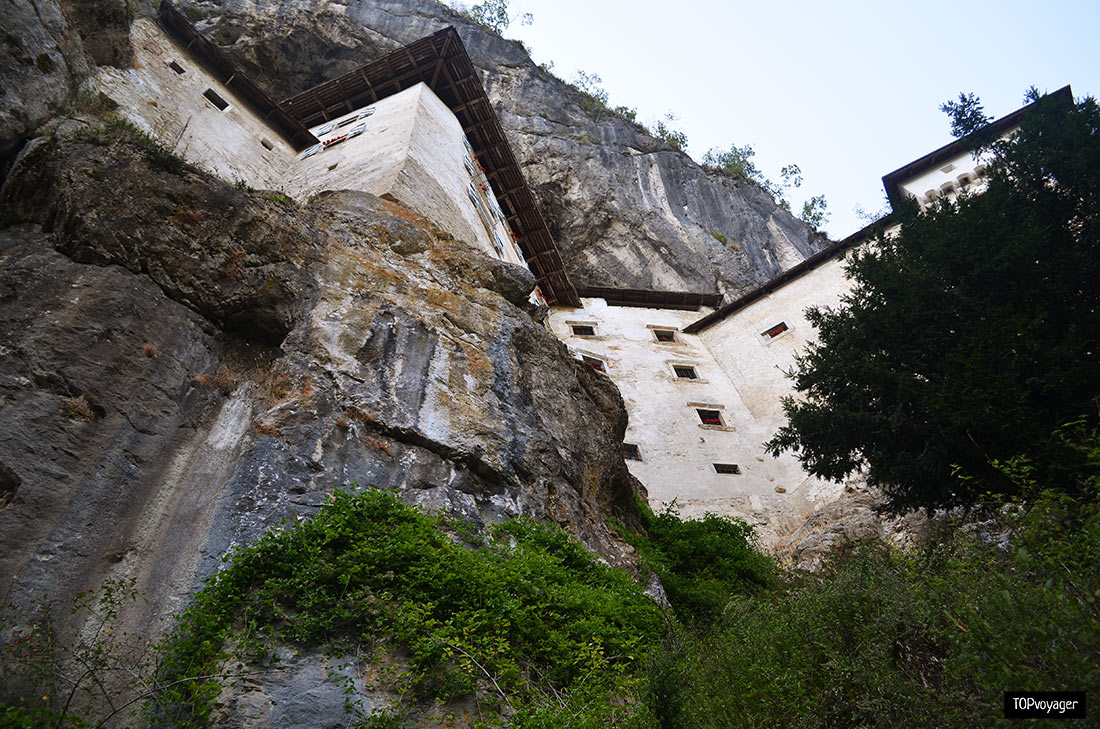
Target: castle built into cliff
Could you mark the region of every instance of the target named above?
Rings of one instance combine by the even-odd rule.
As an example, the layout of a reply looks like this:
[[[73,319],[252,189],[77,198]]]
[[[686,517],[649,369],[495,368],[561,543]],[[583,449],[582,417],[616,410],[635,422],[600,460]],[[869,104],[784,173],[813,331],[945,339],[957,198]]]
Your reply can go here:
[[[784,422],[781,399],[792,391],[786,372],[815,334],[804,313],[809,306],[838,306],[849,285],[843,273],[843,252],[890,228],[889,215],[728,303],[713,293],[575,287],[456,30],[448,27],[345,75],[276,104],[168,2],[162,2],[158,19],[136,19],[132,29],[136,62],[128,69],[101,67],[95,80],[100,91],[118,103],[123,116],[188,160],[242,186],[278,191],[301,202],[329,190],[352,189],[392,198],[455,237],[475,244],[488,256],[529,268],[538,282],[530,301],[550,306],[547,325],[578,359],[610,377],[619,387],[630,415],[623,456],[654,502],[675,502],[685,515],[696,516],[708,511],[747,519],[770,541],[795,529],[818,504],[835,499],[843,487],[807,475],[793,455],[768,456],[761,447]],[[913,197],[923,206],[982,183],[982,162],[955,142],[883,177],[890,200]],[[1019,111],[994,123],[998,132],[1007,133],[1019,122]]]

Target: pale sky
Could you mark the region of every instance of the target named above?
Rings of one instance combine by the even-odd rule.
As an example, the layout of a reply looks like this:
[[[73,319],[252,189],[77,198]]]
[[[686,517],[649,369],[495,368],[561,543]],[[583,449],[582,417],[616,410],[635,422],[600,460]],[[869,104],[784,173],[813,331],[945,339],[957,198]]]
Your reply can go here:
[[[578,69],[601,76],[611,104],[638,108],[639,119],[650,125],[671,110],[678,118],[672,126],[687,133],[689,154],[698,161],[708,148],[750,144],[756,149],[755,163],[774,181],[785,163],[798,163],[804,176],[803,187],[789,194],[796,213],[807,196],[825,193],[829,206],[828,234],[837,240],[863,226],[853,209],[858,205],[870,213],[885,207],[881,176],[951,141],[947,117],[937,108],[963,90],[980,95],[987,113],[999,117],[1019,108],[1029,85],[1050,92],[1070,83],[1076,97],[1100,94],[1100,0],[905,2],[851,0],[722,2],[703,0],[608,2],[604,0],[511,0],[512,13],[532,12],[535,21],[528,27],[511,26],[504,35],[525,41],[537,63],[553,62],[556,75],[572,81]]]

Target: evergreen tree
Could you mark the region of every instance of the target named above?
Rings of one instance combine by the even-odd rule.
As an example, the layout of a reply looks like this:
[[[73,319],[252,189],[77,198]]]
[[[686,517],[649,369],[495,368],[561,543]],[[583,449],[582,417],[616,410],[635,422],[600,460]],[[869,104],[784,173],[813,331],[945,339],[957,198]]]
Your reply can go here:
[[[902,230],[895,239],[882,238],[851,255],[846,267],[854,286],[839,309],[811,309],[810,318],[821,338],[797,359],[793,374],[799,396],[783,403],[789,420],[767,445],[772,454],[793,449],[810,473],[837,480],[864,466],[871,482],[884,490],[889,511],[971,504],[987,492],[1006,500],[1019,490],[992,463],[1026,453],[1045,482],[1073,492],[1077,454],[1050,433],[1080,415],[1096,420],[1100,373],[1100,109],[1091,97],[1079,103],[1051,96],[1032,104],[1012,140],[983,144],[994,159],[986,192],[936,204],[921,214],[911,201],[894,211]]]

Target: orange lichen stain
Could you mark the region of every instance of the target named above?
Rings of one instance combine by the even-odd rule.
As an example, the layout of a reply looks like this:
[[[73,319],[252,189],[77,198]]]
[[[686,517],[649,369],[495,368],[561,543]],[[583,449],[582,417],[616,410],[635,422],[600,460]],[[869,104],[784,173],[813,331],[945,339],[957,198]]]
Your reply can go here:
[[[490,382],[494,371],[494,367],[491,359],[480,349],[464,341],[459,341],[459,344],[462,348],[466,361],[468,372],[476,379],[479,384]],[[460,387],[465,387],[464,383]]]
[[[351,420],[365,424],[372,424],[376,422],[374,416],[354,406],[347,406],[343,408],[343,413]]]
[[[394,216],[415,224],[419,227],[426,227],[426,220],[421,216],[393,200],[382,198],[381,202],[384,210]]]
[[[598,491],[599,483],[599,475],[594,465],[589,464],[585,470],[582,486],[582,497],[586,500],[591,498]]]
[[[383,452],[388,455],[392,455],[388,443],[380,437],[372,435],[365,435],[359,440],[366,446],[374,450]]]

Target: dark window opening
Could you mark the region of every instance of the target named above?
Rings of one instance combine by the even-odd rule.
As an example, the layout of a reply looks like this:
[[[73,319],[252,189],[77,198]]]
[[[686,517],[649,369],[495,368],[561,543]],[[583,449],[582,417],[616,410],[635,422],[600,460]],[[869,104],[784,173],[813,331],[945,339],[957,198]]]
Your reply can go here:
[[[720,412],[716,410],[697,408],[697,412],[703,425],[723,425]]]
[[[735,464],[714,463],[713,465],[716,472],[720,474],[740,474],[741,472],[739,466]]]
[[[668,330],[654,329],[654,334],[657,341],[662,342],[675,342],[675,334],[673,330]]]
[[[622,453],[625,460],[642,461],[639,446],[635,444],[624,443],[622,447]]]
[[[172,59],[170,59],[165,62],[174,72],[181,75],[185,73],[185,70],[179,63]]]
[[[587,365],[600,372],[606,372],[604,362],[596,358],[585,355],[582,355],[582,361]]]
[[[698,376],[693,366],[687,366],[675,365],[673,368],[677,378],[684,379],[697,379]]]
[[[789,329],[788,325],[784,322],[783,321],[762,333],[762,336],[770,339],[778,336]]]
[[[593,326],[589,325],[571,325],[572,331],[574,336],[595,336],[595,331]]]
[[[208,88],[203,92],[203,96],[215,106],[219,111],[224,111],[230,104],[213,90]]]
[[[273,144],[266,139],[261,139],[261,144],[265,149],[269,150],[273,150]]]

